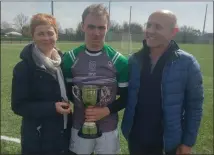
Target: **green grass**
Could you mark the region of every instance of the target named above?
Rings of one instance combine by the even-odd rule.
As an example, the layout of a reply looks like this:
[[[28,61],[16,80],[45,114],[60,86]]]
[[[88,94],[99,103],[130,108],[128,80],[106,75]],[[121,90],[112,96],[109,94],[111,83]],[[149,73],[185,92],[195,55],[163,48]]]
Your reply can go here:
[[[194,152],[198,154],[213,154],[213,52],[212,45],[180,45],[181,48],[193,54],[197,59],[201,65],[201,69],[203,73],[205,94],[205,99],[203,107],[204,110],[199,135],[197,139],[197,142],[194,148]],[[1,135],[10,136],[16,138],[20,138],[20,128],[21,118],[16,115],[15,116],[11,110],[10,103],[12,72],[12,71],[15,64],[20,60],[19,57],[20,52],[25,44],[2,44],[1,47],[1,108]],[[14,154],[20,152],[20,145],[12,142],[8,142],[1,140],[1,150],[2,154]],[[81,43],[59,43],[57,46],[63,51],[65,51],[78,46]],[[120,132],[121,148],[123,154],[128,154],[127,143]],[[121,48],[121,44],[115,42],[111,43],[112,47],[118,49],[122,53],[127,54],[127,50]],[[133,51],[137,51],[141,47],[141,43],[133,43],[132,48],[133,46]],[[120,113],[120,122],[124,112],[122,110]]]

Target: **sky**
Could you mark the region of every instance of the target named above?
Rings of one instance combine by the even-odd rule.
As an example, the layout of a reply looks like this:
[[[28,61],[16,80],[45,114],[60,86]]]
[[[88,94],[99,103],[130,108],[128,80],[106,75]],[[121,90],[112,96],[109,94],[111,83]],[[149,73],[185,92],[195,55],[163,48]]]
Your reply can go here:
[[[145,23],[146,23],[148,18],[151,13],[157,10],[164,9],[170,10],[170,11],[174,12],[177,17],[178,26],[186,25],[191,26],[202,31],[203,27],[205,12],[206,4],[208,4],[207,17],[205,31],[213,33],[213,2],[115,2],[112,0],[110,10],[110,18],[120,24],[124,22],[129,22],[130,6],[132,6],[131,22],[137,22],[143,25]],[[62,2],[56,1],[58,2],[54,2],[54,15],[60,24],[63,29],[67,28],[71,28],[75,29],[80,21],[81,23],[81,16],[84,9],[89,5],[95,3],[103,3],[107,8],[109,4],[107,1],[101,2],[103,1],[91,2]],[[5,2],[5,1],[1,3],[1,21],[6,21],[14,25],[14,17],[19,14],[22,13],[29,17],[29,20],[35,13],[47,13],[51,14],[51,2]]]

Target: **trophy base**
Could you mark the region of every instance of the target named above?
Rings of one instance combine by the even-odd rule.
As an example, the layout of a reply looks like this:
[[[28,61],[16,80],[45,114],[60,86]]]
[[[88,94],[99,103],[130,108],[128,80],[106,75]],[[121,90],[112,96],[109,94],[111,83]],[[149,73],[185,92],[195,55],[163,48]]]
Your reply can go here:
[[[102,133],[99,129],[98,125],[94,123],[84,123],[84,124],[81,128],[78,133],[78,136],[85,139],[94,139],[98,138],[102,136]],[[90,133],[90,131],[95,131],[97,132]],[[91,127],[87,125],[90,125],[88,124],[92,125]],[[85,131],[87,132],[82,132]]]

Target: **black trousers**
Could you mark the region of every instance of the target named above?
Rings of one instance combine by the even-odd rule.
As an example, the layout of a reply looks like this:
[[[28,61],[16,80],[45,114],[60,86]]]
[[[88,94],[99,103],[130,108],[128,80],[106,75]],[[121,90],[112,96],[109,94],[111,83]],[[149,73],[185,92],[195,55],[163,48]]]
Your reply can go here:
[[[163,148],[161,147],[145,147],[138,145],[128,142],[128,146],[130,154],[131,155],[164,155]],[[165,155],[176,155],[176,152],[177,148],[174,149],[168,152],[165,152]]]

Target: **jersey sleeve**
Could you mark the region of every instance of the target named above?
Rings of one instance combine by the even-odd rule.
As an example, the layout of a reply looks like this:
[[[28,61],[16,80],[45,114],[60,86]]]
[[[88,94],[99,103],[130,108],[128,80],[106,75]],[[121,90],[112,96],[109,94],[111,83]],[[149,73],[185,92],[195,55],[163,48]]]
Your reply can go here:
[[[64,77],[66,81],[67,82],[71,82],[72,74],[71,68],[75,60],[75,59],[72,49],[71,51],[65,52],[62,59],[62,70]]]
[[[129,81],[128,76],[128,59],[124,56],[118,52],[115,56],[115,59],[114,57],[113,62],[117,70],[117,77],[118,87],[128,87],[128,79]]]

